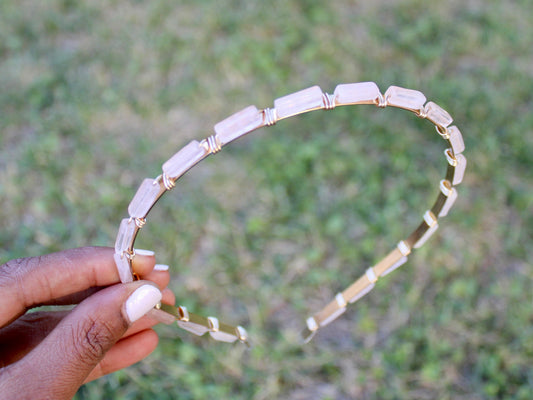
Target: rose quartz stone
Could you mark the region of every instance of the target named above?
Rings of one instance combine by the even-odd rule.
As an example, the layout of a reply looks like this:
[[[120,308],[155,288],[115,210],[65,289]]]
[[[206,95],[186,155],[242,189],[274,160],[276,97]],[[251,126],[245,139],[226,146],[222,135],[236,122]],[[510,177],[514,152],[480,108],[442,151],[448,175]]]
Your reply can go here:
[[[216,134],[221,144],[224,145],[262,126],[263,126],[263,116],[254,105],[252,105],[232,115],[215,125],[214,128]]]
[[[449,136],[449,141],[451,146],[454,153],[454,154],[458,154],[462,153],[465,149],[465,147],[462,135],[459,129],[455,126],[452,126],[446,129]]]
[[[457,161],[457,166],[456,164],[453,178],[452,185],[457,185],[461,183],[464,177],[467,161],[465,157],[461,154],[456,154],[455,157]]]
[[[114,259],[119,275],[120,279],[122,283],[126,283],[133,282],[133,276],[131,272],[131,268],[129,262],[129,261],[126,256],[122,256],[119,254],[114,254]]]
[[[133,240],[136,228],[136,225],[134,221],[128,218],[126,218],[121,221],[115,244],[115,253],[121,255],[129,248]]]
[[[152,179],[147,178],[142,182],[135,195],[130,203],[128,207],[128,212],[131,218],[145,218],[151,208],[157,200],[161,191],[160,186],[157,182]]]
[[[423,106],[426,100],[425,95],[419,91],[395,86],[390,86],[387,90],[384,95],[386,101],[388,105],[405,109],[412,111],[416,111],[420,110]]]
[[[452,187],[449,191],[444,204],[439,213],[438,217],[445,217],[455,202],[458,196],[457,191],[456,189]]]
[[[177,324],[179,327],[196,335],[201,336],[206,333],[209,329],[207,327],[188,321],[179,321],[178,319]]]
[[[359,82],[361,83],[341,84],[335,88],[334,95],[336,105],[366,104],[376,104],[380,94],[378,86],[373,82]]]
[[[235,342],[238,338],[236,335],[227,333],[219,330],[215,332],[211,331],[209,333],[212,338],[218,341],[227,342],[227,343],[231,343]]]
[[[202,147],[198,141],[193,140],[175,154],[167,161],[163,164],[162,168],[164,173],[173,179],[177,179],[182,176],[185,172],[191,168],[197,163],[203,159],[206,154],[206,150]]]
[[[446,128],[451,124],[453,120],[449,113],[437,104],[433,102],[429,102],[425,105],[424,109],[426,114],[426,118],[432,122],[436,125]]]
[[[319,86],[314,86],[309,88],[299,91],[277,99],[274,102],[274,106],[276,110],[278,118],[279,119],[287,118],[298,114],[313,110],[318,109],[323,107],[323,92]]]

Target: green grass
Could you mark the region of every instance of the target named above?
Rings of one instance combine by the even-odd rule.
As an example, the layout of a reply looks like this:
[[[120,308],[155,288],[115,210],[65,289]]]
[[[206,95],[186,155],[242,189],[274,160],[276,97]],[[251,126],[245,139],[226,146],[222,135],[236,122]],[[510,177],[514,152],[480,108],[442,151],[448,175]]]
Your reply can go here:
[[[83,387],[76,398],[175,399],[310,399],[529,399],[533,390],[532,266],[533,218],[533,69],[533,9],[528,1],[446,2],[399,1],[395,2],[307,1],[269,2],[222,1],[156,2],[3,1],[0,8],[0,261],[85,245],[111,245],[130,200],[142,178],[159,175],[160,165],[189,140],[209,136],[215,123],[250,104],[267,108],[275,98],[317,84],[330,93],[338,83],[374,80],[383,91],[391,84],[418,89],[449,111],[464,134],[469,164],[456,206],[427,246],[413,254],[406,266],[377,284],[376,289],[303,348],[294,339],[306,316],[327,302],[413,229],[436,195],[438,181],[445,172],[444,145],[429,124],[399,111],[360,106],[310,114],[286,121],[242,139],[188,173],[154,211],[139,241],[139,247],[155,249],[159,261],[172,264],[173,287],[179,302],[194,310],[247,326],[255,345],[250,351],[191,336],[173,327],[160,327],[161,343],[155,353],[143,362]]]

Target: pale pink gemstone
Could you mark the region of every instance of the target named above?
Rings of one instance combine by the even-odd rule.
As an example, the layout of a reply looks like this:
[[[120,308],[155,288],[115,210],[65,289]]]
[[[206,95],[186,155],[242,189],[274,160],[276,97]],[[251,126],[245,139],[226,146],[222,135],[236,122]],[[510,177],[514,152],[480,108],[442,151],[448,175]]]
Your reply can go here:
[[[235,331],[232,333],[224,332],[223,330],[219,330],[219,326],[218,319],[217,319],[213,317],[209,317],[210,321],[211,319],[211,324],[214,320],[215,322],[215,328],[217,329],[212,329],[209,333],[212,338],[218,341],[227,342],[227,343],[231,343],[235,342],[238,338],[236,335]]]
[[[205,327],[205,326],[188,321],[179,321],[178,319],[177,324],[179,327],[196,335],[201,336],[206,333],[209,329],[210,328]]]
[[[320,321],[320,327],[324,327],[332,322],[336,319],[346,311],[346,307],[342,307],[344,308],[340,308],[332,313],[324,319],[325,320]]]
[[[368,283],[366,287],[357,294],[347,301],[350,303],[353,303],[360,299],[367,294],[374,288],[375,284],[368,281]]]
[[[136,225],[134,221],[130,219],[126,218],[121,221],[115,244],[115,253],[121,255],[122,255],[124,251],[128,250],[132,244],[134,237],[136,229]]]
[[[390,86],[387,90],[384,95],[387,105],[388,105],[405,109],[412,111],[416,111],[420,110],[423,106],[426,100],[425,95],[419,91],[395,86]]]
[[[428,102],[425,106],[424,110],[426,114],[426,118],[432,122],[436,125],[444,128],[448,127],[452,122],[453,120],[449,113],[437,104],[433,102]]]
[[[219,331],[215,332],[209,332],[209,333],[215,340],[224,342],[231,343],[235,342],[238,339],[237,336],[225,332]]]
[[[147,316],[159,322],[169,325],[175,322],[176,321],[176,317],[162,310],[154,308],[150,310],[147,314]]]
[[[335,88],[334,94],[336,105],[365,104],[376,104],[380,95],[379,87],[373,82],[359,82],[361,83],[341,84]]]
[[[385,276],[392,272],[407,262],[408,258],[405,256],[403,256],[390,267],[381,274],[381,277]]]
[[[318,109],[323,107],[323,92],[319,86],[314,86],[283,97],[279,98],[274,101],[274,106],[277,113],[278,119],[282,119],[312,110]]]
[[[158,182],[148,178],[142,182],[135,195],[130,203],[128,207],[128,212],[131,218],[145,218],[151,208],[159,197],[161,191],[160,186]]]
[[[263,124],[263,116],[254,105],[252,105],[232,115],[215,125],[214,128],[216,134],[220,141],[221,145],[225,145],[230,142],[262,126]]]
[[[457,191],[456,189],[452,187],[448,192],[446,200],[444,204],[439,213],[438,217],[445,217],[455,202],[458,196]]]
[[[175,154],[167,161],[162,166],[164,173],[172,179],[177,179],[182,176],[185,172],[191,168],[197,163],[203,159],[206,154],[206,150],[201,146],[197,140],[193,140]]]
[[[425,244],[428,239],[436,232],[439,226],[437,223],[436,223],[431,226],[428,229],[422,236],[412,247],[416,249],[419,248],[424,244]]]
[[[463,154],[456,154],[455,156],[457,164],[456,164],[453,177],[452,185],[457,185],[461,183],[464,177],[467,161]]]
[[[131,272],[131,269],[128,258],[119,254],[114,254],[114,260],[119,274],[120,280],[122,283],[126,283],[133,282],[133,276]]]
[[[449,141],[451,145],[454,154],[458,154],[462,153],[465,149],[465,147],[462,135],[459,129],[455,126],[450,126],[452,127],[447,128],[447,133],[449,136]]]

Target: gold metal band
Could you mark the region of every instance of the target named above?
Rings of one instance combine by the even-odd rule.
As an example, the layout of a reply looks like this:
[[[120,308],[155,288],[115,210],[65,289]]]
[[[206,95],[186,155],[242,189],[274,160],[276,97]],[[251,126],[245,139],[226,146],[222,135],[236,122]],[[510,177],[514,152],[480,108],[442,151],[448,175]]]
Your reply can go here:
[[[328,325],[346,311],[347,305],[359,300],[374,287],[379,278],[385,276],[405,263],[412,250],[421,247],[438,229],[438,218],[446,216],[458,196],[455,186],[462,182],[466,166],[466,159],[463,154],[464,144],[461,133],[456,126],[450,126],[453,120],[449,114],[434,102],[427,102],[423,93],[413,90],[391,85],[383,95],[374,81],[338,85],[333,94],[323,92],[317,85],[276,99],[273,108],[258,109],[254,106],[247,107],[215,125],[214,134],[199,142],[194,140],[181,149],[162,165],[162,175],[155,179],[145,179],[137,191],[128,208],[129,217],[121,221],[115,245],[115,258],[121,281],[128,282],[134,280],[130,262],[135,255],[133,246],[137,235],[145,224],[148,213],[161,196],[175,186],[175,182],[191,168],[209,155],[217,153],[230,142],[259,128],[271,126],[285,118],[319,109],[329,110],[339,106],[363,104],[371,104],[380,108],[395,107],[410,111],[420,118],[426,119],[434,125],[439,136],[446,141],[449,147],[444,151],[448,166],[445,178],[439,182],[440,191],[433,207],[425,212],[421,224],[405,239],[400,241],[393,250],[342,292],[337,294],[333,300],[322,309],[306,320],[306,327],[302,335],[303,341],[308,342],[320,328]],[[240,326],[234,327],[221,322],[216,317],[204,317],[191,313],[183,306],[175,307],[162,303],[152,315],[163,322],[176,321],[181,328],[200,336],[207,332],[216,340],[227,342],[241,341],[247,343],[247,332]]]

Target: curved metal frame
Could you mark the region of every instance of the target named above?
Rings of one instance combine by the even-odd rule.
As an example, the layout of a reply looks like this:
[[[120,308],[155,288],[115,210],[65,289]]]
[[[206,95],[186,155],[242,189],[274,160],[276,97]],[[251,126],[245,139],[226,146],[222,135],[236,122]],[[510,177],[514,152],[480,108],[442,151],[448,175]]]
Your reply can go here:
[[[396,247],[379,262],[366,270],[362,276],[337,296],[321,310],[306,320],[306,328],[302,334],[303,341],[308,343],[320,327],[326,326],[346,311],[347,305],[360,299],[373,288],[377,280],[404,264],[412,250],[421,247],[438,228],[438,218],[446,216],[458,196],[455,186],[462,182],[466,166],[466,159],[462,154],[465,148],[461,133],[456,126],[450,126],[453,120],[447,112],[435,103],[426,101],[426,97],[418,91],[391,85],[383,95],[374,81],[338,85],[333,94],[324,93],[317,85],[274,100],[274,107],[261,110],[252,105],[247,107],[214,125],[215,134],[201,141],[192,140],[163,164],[161,175],[154,179],[144,179],[128,207],[129,217],[121,221],[115,245],[115,259],[122,283],[134,281],[131,262],[135,255],[134,244],[137,235],[145,224],[148,213],[162,195],[173,188],[177,180],[195,165],[211,154],[215,154],[232,141],[259,128],[276,124],[280,120],[296,115],[320,109],[330,110],[338,106],[368,104],[383,108],[390,106],[407,110],[433,123],[438,133],[450,145],[444,152],[448,165],[446,176],[439,184],[439,194],[432,208],[424,213],[422,223],[405,239],[400,241]],[[151,316],[164,323],[176,322],[180,327],[197,335],[202,335],[208,332],[215,340],[229,342],[239,341],[247,343],[247,332],[240,326],[235,327],[220,322],[214,317],[203,317],[189,312],[185,307],[162,304],[150,312]]]

